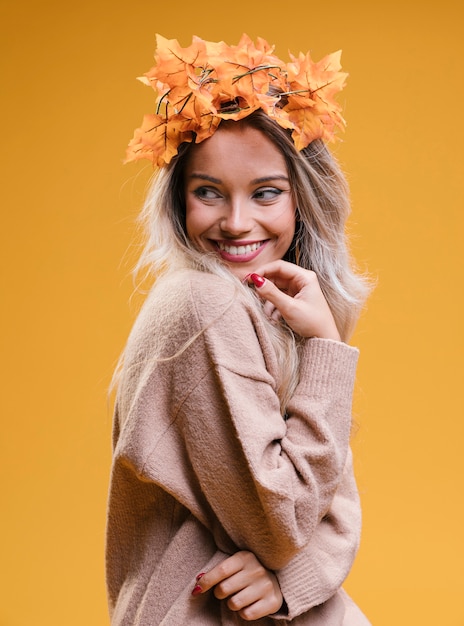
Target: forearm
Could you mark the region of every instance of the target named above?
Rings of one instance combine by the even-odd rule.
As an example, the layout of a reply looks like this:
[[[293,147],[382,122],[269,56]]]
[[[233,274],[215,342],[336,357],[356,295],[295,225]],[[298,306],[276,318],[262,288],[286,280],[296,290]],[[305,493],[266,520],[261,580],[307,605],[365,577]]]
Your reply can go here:
[[[358,549],[361,529],[361,509],[353,471],[351,450],[349,452],[342,482],[334,497],[330,510],[316,528],[310,541],[287,565],[276,573],[285,602],[286,611],[277,613],[276,617],[293,618],[324,602],[334,595],[346,578],[352,566]]]

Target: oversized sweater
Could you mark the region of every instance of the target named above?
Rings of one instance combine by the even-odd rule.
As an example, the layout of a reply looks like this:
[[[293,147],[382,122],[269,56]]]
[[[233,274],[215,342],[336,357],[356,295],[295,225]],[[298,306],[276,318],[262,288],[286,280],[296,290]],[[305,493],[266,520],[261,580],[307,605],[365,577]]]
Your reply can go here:
[[[352,564],[357,549],[360,529],[360,511],[349,446],[352,394],[358,351],[338,341],[307,339],[301,351],[300,382],[282,417],[276,391],[279,375],[275,352],[260,314],[230,281],[207,273],[185,270],[158,282],[144,304],[128,340],[114,415],[114,449],[107,526],[107,586],[112,626],[207,626],[248,624],[210,592],[195,597],[191,595],[197,573],[207,570],[238,550],[251,550],[265,567],[276,573],[285,601],[283,612],[253,622],[265,626],[286,622],[309,626],[356,626],[368,623],[340,588]]]

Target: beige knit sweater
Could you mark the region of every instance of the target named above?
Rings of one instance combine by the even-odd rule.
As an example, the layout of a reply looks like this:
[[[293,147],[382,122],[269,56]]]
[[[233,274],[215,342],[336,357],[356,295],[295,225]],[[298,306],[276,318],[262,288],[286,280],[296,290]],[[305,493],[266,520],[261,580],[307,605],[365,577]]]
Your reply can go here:
[[[287,420],[282,419],[276,394],[277,362],[263,321],[229,280],[189,269],[158,282],[144,305],[130,336],[116,404],[114,423],[114,450],[107,529],[107,585],[112,626],[207,626],[248,624],[210,592],[194,597],[190,594],[196,577],[239,549],[251,550],[267,568],[275,570],[289,611],[253,622],[265,626],[288,620],[297,625],[360,625],[368,622],[340,589],[357,551],[360,526],[360,513],[349,448],[352,391],[358,350],[336,341],[307,339],[301,358],[301,380],[287,410]]]

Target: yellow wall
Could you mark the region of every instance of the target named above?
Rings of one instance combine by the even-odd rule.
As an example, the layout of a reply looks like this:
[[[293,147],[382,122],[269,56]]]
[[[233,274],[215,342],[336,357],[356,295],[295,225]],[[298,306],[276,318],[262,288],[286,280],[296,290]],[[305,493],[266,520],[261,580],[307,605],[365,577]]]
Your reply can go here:
[[[133,79],[151,66],[155,31],[188,44],[191,34],[235,43],[243,30],[275,42],[279,56],[311,48],[316,58],[341,47],[350,79],[343,97],[349,127],[336,151],[350,177],[353,200],[352,230],[356,257],[379,281],[355,338],[362,351],[355,411],[360,428],[354,443],[364,508],[364,542],[347,587],[377,626],[464,624],[463,511],[462,307],[463,149],[462,15],[455,0],[436,2],[399,0],[256,2],[241,0],[226,3],[99,0],[76,2],[3,0],[0,7],[1,83],[1,227],[2,279],[1,512],[0,626],[98,626],[107,624],[103,572],[104,521],[110,456],[110,418],[105,393],[115,361],[130,327],[134,311],[127,304],[132,288],[128,273],[132,258],[133,222],[149,170],[142,165],[121,166],[125,145],[151,103],[151,93]]]

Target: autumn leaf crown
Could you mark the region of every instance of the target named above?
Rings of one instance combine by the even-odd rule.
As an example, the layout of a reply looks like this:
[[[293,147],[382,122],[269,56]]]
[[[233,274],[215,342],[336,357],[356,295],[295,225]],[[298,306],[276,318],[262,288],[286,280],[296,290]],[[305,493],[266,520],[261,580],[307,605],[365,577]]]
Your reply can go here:
[[[340,51],[330,54],[317,63],[312,61],[309,53],[295,57],[290,54],[290,63],[285,63],[272,53],[274,48],[259,37],[255,43],[245,34],[236,46],[230,46],[223,42],[209,42],[194,36],[190,47],[182,48],[175,39],[168,40],[157,34],[156,64],[139,80],[154,89],[157,94],[155,112],[144,116],[142,126],[136,129],[127,149],[126,162],[147,158],[159,167],[166,166],[177,153],[179,145],[184,142],[200,142],[212,135],[223,120],[240,120],[260,108],[284,129],[289,129],[296,148],[300,151],[317,138],[332,140],[337,127],[344,128],[345,122],[334,96],[343,88],[347,74],[340,71]]]

